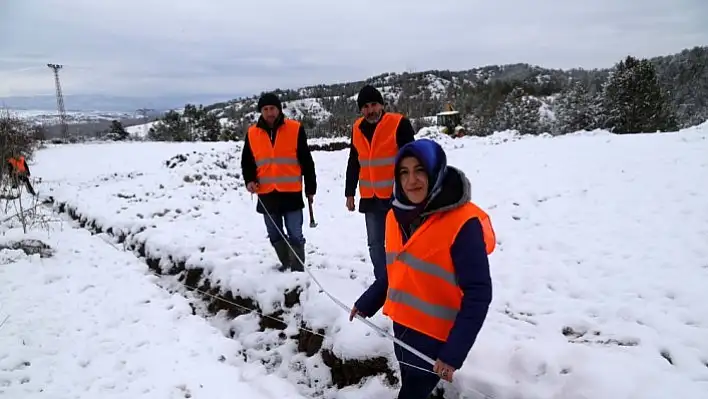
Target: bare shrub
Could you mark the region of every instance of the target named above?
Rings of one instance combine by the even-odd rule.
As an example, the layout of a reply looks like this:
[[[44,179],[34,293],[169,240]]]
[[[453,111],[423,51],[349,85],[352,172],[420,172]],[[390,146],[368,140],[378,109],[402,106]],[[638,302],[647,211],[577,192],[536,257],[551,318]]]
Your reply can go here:
[[[34,153],[38,146],[40,135],[37,128],[15,116],[9,111],[5,109],[0,109],[0,213],[0,223],[12,222],[14,218],[20,223],[25,233],[30,229],[38,225],[48,228],[48,216],[40,211],[41,202],[38,195],[28,197],[23,195],[24,183],[12,176],[12,169],[8,161],[11,157],[24,156],[26,160],[31,160]]]

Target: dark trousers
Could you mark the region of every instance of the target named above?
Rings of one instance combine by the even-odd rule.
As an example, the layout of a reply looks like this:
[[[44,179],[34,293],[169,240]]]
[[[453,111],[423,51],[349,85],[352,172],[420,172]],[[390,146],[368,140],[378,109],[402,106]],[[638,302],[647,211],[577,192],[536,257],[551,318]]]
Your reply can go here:
[[[367,237],[367,241],[370,258],[374,268],[374,275],[376,279],[386,275],[386,263],[385,240],[385,225],[387,210],[377,210],[365,213],[365,218]]]
[[[303,223],[303,209],[298,210],[273,214],[265,214],[263,215],[267,232],[269,239],[272,244],[282,241],[285,235],[292,246],[305,245],[305,240],[302,227]],[[284,233],[287,229],[287,235]],[[285,230],[282,229],[285,225]]]
[[[441,378],[436,374],[432,373],[433,366],[421,359],[417,355],[394,343],[394,350],[397,360],[407,364],[400,363],[401,383],[401,387],[398,394],[398,399],[427,399],[434,390]],[[440,349],[443,343],[394,322],[393,324],[394,332],[394,336],[419,351],[435,360]]]
[[[23,175],[19,175],[21,176],[14,176],[10,179],[12,179],[12,186],[13,188],[17,188],[20,183],[24,184],[26,188],[28,193],[34,196],[36,194],[30,181],[28,177]]]

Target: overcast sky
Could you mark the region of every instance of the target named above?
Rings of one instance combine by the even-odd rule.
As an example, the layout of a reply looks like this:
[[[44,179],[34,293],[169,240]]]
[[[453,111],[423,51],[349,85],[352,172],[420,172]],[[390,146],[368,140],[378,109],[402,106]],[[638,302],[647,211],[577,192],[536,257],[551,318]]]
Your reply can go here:
[[[65,94],[168,95],[190,93],[255,94],[263,90],[360,79],[388,71],[439,69],[464,69],[491,64],[523,62],[558,68],[583,67],[607,67],[629,54],[644,57],[674,53],[696,45],[708,45],[708,0],[445,0],[429,1],[407,0],[270,0],[266,1],[198,0],[0,0],[0,96],[53,94],[53,80],[47,62],[65,64],[61,74]]]

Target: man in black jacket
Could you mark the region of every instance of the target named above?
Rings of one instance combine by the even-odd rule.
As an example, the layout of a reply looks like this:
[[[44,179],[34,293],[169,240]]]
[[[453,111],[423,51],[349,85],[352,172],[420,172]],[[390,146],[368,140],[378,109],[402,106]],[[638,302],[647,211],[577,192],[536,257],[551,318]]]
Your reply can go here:
[[[274,93],[266,93],[259,99],[258,108],[261,113],[259,120],[248,129],[243,147],[241,163],[243,177],[249,192],[258,194],[257,212],[263,214],[268,236],[282,265],[279,270],[284,271],[289,268],[295,271],[304,271],[303,266],[298,259],[305,261],[305,239],[302,232],[304,203],[302,192],[302,180],[304,180],[304,190],[309,202],[312,203],[317,187],[314,161],[308,146],[306,132],[299,122],[284,117],[281,102]],[[283,227],[283,223],[288,234],[286,242]]]
[[[374,274],[377,279],[386,273],[386,257],[384,243],[386,214],[391,207],[391,203],[393,179],[393,161],[390,162],[391,187],[386,195],[373,194],[361,195],[364,189],[359,181],[361,168],[360,155],[356,145],[365,139],[369,147],[373,144],[395,146],[393,155],[399,149],[409,142],[414,141],[415,131],[409,119],[399,114],[385,111],[383,96],[377,89],[367,84],[359,91],[357,103],[362,116],[354,124],[346,174],[345,190],[346,206],[349,211],[355,211],[355,195],[358,183],[360,187],[359,211],[365,215],[365,219],[369,252],[374,269]],[[374,147],[370,149],[372,153],[378,152],[383,153],[387,151]],[[383,125],[379,126],[384,118],[388,120],[398,120],[397,123],[388,122]],[[395,134],[395,145],[385,138]],[[381,137],[374,142],[374,134]]]
[[[6,161],[6,165],[11,182],[13,188],[17,188],[19,183],[24,183],[27,190],[31,195],[36,196],[36,194],[29,179],[31,173],[27,164],[25,157],[19,154],[16,150],[12,156]]]

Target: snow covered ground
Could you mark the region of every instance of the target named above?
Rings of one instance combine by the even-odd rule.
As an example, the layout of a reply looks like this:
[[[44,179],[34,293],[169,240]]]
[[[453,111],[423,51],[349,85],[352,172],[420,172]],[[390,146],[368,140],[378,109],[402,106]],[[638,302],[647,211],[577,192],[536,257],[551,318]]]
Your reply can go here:
[[[130,135],[144,138],[148,136],[149,129],[154,126],[157,122],[155,121],[141,124],[125,127],[126,132]]]
[[[0,247],[29,238],[43,241],[56,250],[52,257],[28,256],[21,250],[0,251],[0,323],[6,319],[0,331],[0,397],[19,399],[46,397],[55,399],[74,398],[302,398],[291,384],[270,374],[256,364],[245,364],[240,354],[243,345],[225,337],[200,317],[193,315],[187,300],[178,294],[170,294],[155,284],[156,277],[147,276],[145,265],[129,253],[113,247],[101,238],[65,223],[52,223],[51,235],[37,231],[23,237],[16,229],[0,239]]]
[[[282,337],[297,334],[299,317],[311,328],[325,330],[323,348],[344,359],[364,359],[383,355],[396,370],[391,343],[360,322],[348,322],[347,315],[302,274],[276,273],[277,260],[267,241],[262,216],[255,213],[255,200],[244,190],[239,167],[240,143],[118,143],[51,147],[36,154],[33,173],[44,180],[37,188],[113,234],[143,247],[147,257],[161,259],[164,272],[174,263],[204,270],[212,283],[243,297],[253,298],[265,315],[282,310],[288,329],[259,331],[257,316],[227,317],[224,311],[207,322],[192,313],[183,297],[167,294],[139,261],[78,229],[53,234],[48,241],[60,249],[53,259],[22,258],[0,269],[0,324],[5,313],[11,316],[0,330],[0,354],[0,390],[19,398],[40,388],[64,398],[75,387],[77,397],[167,397],[185,387],[193,397],[221,397],[239,390],[254,390],[231,396],[260,398],[286,394],[332,398],[396,397],[382,374],[341,390],[331,387],[332,380],[321,351],[310,357],[297,350],[297,343]],[[708,388],[708,206],[708,124],[676,133],[617,136],[600,131],[557,137],[521,137],[505,132],[488,138],[439,139],[448,151],[450,164],[463,168],[473,183],[473,201],[489,211],[500,242],[491,259],[495,295],[487,322],[453,387],[445,386],[448,398],[485,391],[500,397],[547,398],[702,398]],[[362,215],[345,210],[343,193],[347,151],[315,153],[319,187],[314,206],[318,227],[306,230],[309,266],[328,291],[350,305],[372,280]],[[297,305],[286,308],[283,291],[304,286]],[[388,330],[390,322],[379,314],[371,320]]]

